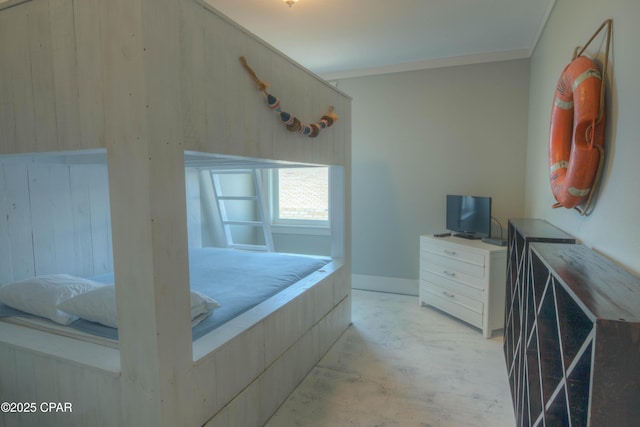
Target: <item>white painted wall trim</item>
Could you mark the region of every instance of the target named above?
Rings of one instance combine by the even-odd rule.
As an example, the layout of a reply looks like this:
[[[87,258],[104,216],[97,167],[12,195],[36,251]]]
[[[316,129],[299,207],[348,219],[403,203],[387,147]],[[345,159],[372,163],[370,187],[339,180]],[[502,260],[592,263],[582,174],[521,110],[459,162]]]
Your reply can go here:
[[[366,275],[356,274],[352,274],[352,288],[362,290],[376,291],[418,296],[418,279],[408,279],[387,277]]]
[[[25,3],[32,0],[0,0],[0,10],[8,9],[8,8],[16,6],[20,4]]]
[[[335,72],[327,73],[322,73],[321,77],[329,81],[351,78],[420,70],[484,63],[491,62],[497,62],[529,58],[533,49],[516,49],[514,50],[502,51],[479,54],[456,56],[452,57],[438,58],[412,62],[367,68]]]

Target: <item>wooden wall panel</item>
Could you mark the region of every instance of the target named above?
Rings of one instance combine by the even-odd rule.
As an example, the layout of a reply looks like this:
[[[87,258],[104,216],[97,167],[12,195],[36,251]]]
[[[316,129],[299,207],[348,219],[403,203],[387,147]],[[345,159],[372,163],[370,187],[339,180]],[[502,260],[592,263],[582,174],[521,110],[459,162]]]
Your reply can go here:
[[[70,245],[73,238],[73,219],[70,207],[71,203],[68,167],[62,167],[48,163],[44,163],[34,167],[30,167],[28,171],[29,179],[30,212],[31,216],[35,267],[36,274],[45,274],[69,272],[76,272],[75,261]]]
[[[73,5],[74,24],[77,73],[77,91],[79,110],[80,144],[83,148],[106,147],[104,132],[104,68],[101,49],[97,47],[101,45],[103,29],[100,17],[99,0],[74,0]]]
[[[106,165],[75,165],[70,168],[70,176],[71,202],[73,221],[73,240],[77,274],[84,276],[95,275],[113,271],[113,261],[111,231],[111,223],[108,193],[108,178]]]
[[[99,0],[34,0],[3,10],[0,18],[0,55],[3,59],[0,63],[0,104],[2,108],[0,114],[0,153],[20,153],[105,147],[104,122],[102,52],[100,48],[101,26],[98,4]]]
[[[88,239],[82,236],[91,236],[94,232],[92,226],[91,196],[92,166],[82,165],[70,169],[70,179],[71,207],[73,218],[73,223],[75,232],[73,238],[73,250],[75,261],[76,269],[82,277],[90,275],[94,272],[94,249],[93,247],[94,239]],[[94,199],[98,197],[94,194]]]
[[[181,75],[182,91],[182,117],[185,142],[197,149],[202,145],[202,141],[206,136],[207,119],[205,101],[205,82],[207,77],[205,73],[205,53],[204,44],[205,30],[203,20],[203,8],[194,1],[183,2],[181,21],[181,45],[190,47],[181,49],[181,55],[182,71]]]
[[[75,26],[74,0],[56,0],[50,2],[49,18],[51,23],[51,49],[53,53],[52,62],[52,70],[55,106],[56,131],[59,149],[79,149],[83,147],[82,140],[80,136],[80,113],[78,83],[80,79],[76,60],[77,48]],[[89,76],[85,75],[81,80],[86,81]],[[85,41],[80,38],[80,44]]]
[[[3,117],[2,130],[4,137],[0,145],[0,152],[5,153],[19,152],[24,147],[32,147],[35,140],[35,115],[33,95],[33,86],[31,82],[30,39],[28,16],[21,10],[28,5],[20,5],[4,11],[0,14],[0,30],[4,35],[0,40],[3,60],[0,62],[3,78],[0,83],[3,87],[2,94],[3,98],[0,102],[3,108],[1,113]]]
[[[184,150],[310,163],[342,165],[349,176],[349,121],[339,121],[315,140],[286,131],[238,61],[243,54],[280,99],[284,110],[313,123],[333,104],[342,120],[348,114],[349,98],[216,13],[200,0],[35,0],[0,13],[0,31],[9,37],[0,41],[0,75],[9,82],[0,82],[0,139],[0,154],[107,147],[110,173],[55,163],[37,171],[24,163],[1,164],[4,184],[0,233],[6,234],[11,256],[11,278],[22,278],[63,265],[80,272],[112,270],[109,204],[113,209],[117,277],[136,286],[119,286],[118,309],[123,323],[118,371],[123,383],[109,371],[96,371],[96,386],[81,362],[74,369],[56,364],[73,357],[41,357],[34,347],[16,354],[16,370],[38,387],[22,386],[18,393],[62,396],[74,387],[79,402],[98,389],[105,404],[94,409],[114,424],[148,422],[171,425],[194,416],[204,422],[240,391],[245,401],[263,407],[259,421],[263,421],[314,361],[307,353],[321,354],[347,326],[346,299],[337,299],[338,309],[328,303],[329,291],[315,292],[280,315],[277,323],[289,319],[309,321],[302,311],[309,311],[315,319],[323,314],[308,308],[314,297],[323,298],[321,308],[334,310],[323,316],[312,332],[297,330],[308,338],[286,335],[279,347],[294,346],[285,358],[272,352],[281,368],[295,362],[295,373],[270,397],[262,392],[265,365],[264,322],[193,363],[186,332],[188,292],[174,284],[186,285],[186,240],[185,183],[180,175]],[[111,191],[108,199],[93,191],[109,178]],[[224,412],[227,421],[236,419],[245,404],[238,404],[233,411]],[[92,415],[81,415],[78,419],[93,426]],[[48,218],[63,218],[47,228]],[[349,226],[344,229],[347,255]],[[66,189],[61,190],[54,184],[66,181]],[[72,372],[76,378],[57,381]],[[158,376],[158,372],[170,372],[174,377]],[[30,196],[38,198],[33,212]],[[56,199],[49,191],[61,191]],[[348,210],[348,188],[344,211]]]
[[[265,424],[294,388],[323,356],[349,325],[351,319],[350,300],[345,298],[329,312],[324,314],[319,321],[297,338],[295,342],[278,356],[278,358],[269,365],[222,409],[212,408],[212,417],[203,424],[207,427],[234,427],[238,425],[257,427]],[[205,365],[199,365],[197,378],[204,377],[212,374],[204,369]]]
[[[279,356],[294,344],[297,339],[301,336],[315,324],[314,317],[315,293],[312,291],[307,291],[295,297],[285,306],[265,319],[264,324],[265,342],[264,346],[266,364],[267,366],[274,362]],[[315,285],[314,289],[322,286],[323,282]],[[281,294],[286,294],[288,290],[284,290]],[[323,280],[331,280],[327,278]]]
[[[106,165],[69,165],[53,162],[7,161],[0,164],[0,237],[0,254],[6,254],[0,262],[0,284],[41,274],[64,273],[82,276],[89,276],[113,271],[113,262],[111,238],[111,226]]]
[[[176,60],[179,56],[181,1],[169,0],[113,0],[100,2],[105,29],[102,47],[105,52],[105,131],[108,158],[113,231],[114,256],[122,377],[123,423],[129,425],[167,425],[192,424],[193,382],[189,304],[185,187],[180,96],[180,65]]]
[[[7,190],[5,182],[5,173],[4,168],[0,166],[0,273],[0,285],[12,275],[13,266],[12,265],[12,252],[10,242],[9,225],[8,221],[10,212],[8,203]]]
[[[0,153],[7,152],[14,152],[16,149],[16,138],[15,119],[13,101],[13,97],[12,70],[8,63],[0,67]],[[13,26],[9,18],[5,15],[7,12],[0,14],[0,58],[8,58],[13,44],[19,43],[19,40],[15,40],[16,36],[12,32]]]
[[[197,25],[202,25],[204,33],[204,72],[202,88],[204,98],[203,100],[205,107],[202,111],[206,125],[206,132],[200,140],[198,145],[190,146],[189,141],[185,141],[188,149],[205,152],[208,146],[223,146],[225,135],[217,130],[222,129],[226,119],[226,109],[225,105],[226,101],[225,83],[221,74],[217,71],[221,64],[219,59],[216,57],[216,53],[224,48],[226,39],[216,33],[216,27],[214,23],[208,22],[210,18],[206,16],[207,12],[205,11],[200,19],[196,21]],[[193,75],[193,78],[197,78],[202,75],[197,73]],[[221,147],[220,153],[225,152]]]
[[[328,164],[343,164],[338,152],[348,139],[340,128],[348,125],[340,121],[313,140],[286,130],[274,112],[267,108],[264,98],[238,61],[239,56],[244,55],[260,77],[271,85],[269,90],[281,100],[282,108],[306,122],[317,122],[332,104],[341,118],[346,115],[344,100],[348,98],[318,78],[212,10],[201,1],[183,0],[181,4],[178,36],[181,85],[175,95],[180,99],[181,114],[172,118],[183,122],[183,137],[188,150],[292,161]],[[0,116],[0,136],[6,135],[0,153],[62,150],[106,147],[105,122],[107,96],[114,81],[106,65],[113,57],[107,48],[105,10],[99,0],[35,0],[3,11],[0,17],[0,31],[7,34],[0,42],[0,54],[12,60],[1,63],[0,74],[5,77],[0,84],[0,102],[4,107]],[[153,86],[152,81],[173,81],[164,68],[149,66],[145,71],[147,83]]]
[[[83,171],[90,186],[89,197],[89,202],[91,225],[91,242],[93,253],[93,274],[100,274],[113,271],[113,252],[112,235],[110,201],[109,198],[108,171],[106,165],[102,165],[97,168],[92,168]],[[78,177],[79,181],[83,177]]]
[[[265,368],[264,346],[265,342],[265,337],[263,324],[259,323],[230,340],[222,347],[215,352],[215,397],[216,401],[212,408],[220,409],[252,381],[262,373]],[[206,372],[207,376],[211,374]]]
[[[39,274],[66,273],[85,277],[113,271],[113,254],[107,166],[103,164],[63,164],[48,157],[48,161],[10,161],[0,162],[0,284]],[[199,194],[199,180],[196,169],[188,169],[186,173],[188,198],[187,202],[189,238],[191,247],[202,247],[202,223]]]
[[[205,152],[320,164],[343,164],[344,157],[340,155],[351,135],[335,130],[340,121],[333,127],[323,131],[314,139],[290,132],[281,124],[276,113],[268,108],[264,97],[238,59],[243,55],[260,78],[270,84],[269,92],[280,99],[282,109],[309,123],[316,123],[332,104],[339,115],[348,113],[343,109],[350,108],[348,98],[296,64],[292,63],[278,52],[207,8],[186,7],[183,12],[193,27],[183,30],[182,44],[183,80],[189,83],[183,91],[183,116],[189,110],[185,128],[185,142],[188,150]],[[196,90],[193,82],[201,82],[200,92]]]
[[[6,204],[6,219],[6,225],[9,237],[8,243],[10,247],[12,268],[10,277],[4,277],[5,272],[0,272],[4,276],[0,278],[0,282],[4,283],[33,276],[35,271],[32,240],[31,235],[32,226],[31,221],[27,168],[25,164],[6,164],[4,168],[5,183],[6,189],[4,200]]]
[[[33,1],[22,6],[18,6],[16,9],[29,8],[28,18],[29,38],[29,53],[31,72],[31,81],[33,92],[34,123],[35,141],[24,141],[25,145],[19,147],[21,151],[53,151],[58,149],[55,90],[53,74],[53,58],[51,32],[51,22],[49,12],[49,3],[42,1]],[[18,104],[21,100],[14,99]]]
[[[261,421],[261,411],[256,409],[261,409],[264,404],[264,400],[260,388],[254,383],[231,401],[223,414],[220,418],[220,422],[224,422],[223,426],[263,426],[265,423]],[[207,422],[206,427],[212,427]],[[217,419],[214,426],[218,425]],[[262,382],[263,375],[259,381]]]
[[[1,345],[0,348],[0,361],[3,361],[0,365],[0,401],[2,402],[9,401],[12,391],[19,389],[18,385],[23,383],[18,383],[18,373],[16,363],[16,355],[13,347]],[[15,416],[0,411],[0,425],[7,427],[14,427],[19,425]]]
[[[8,427],[17,426],[38,426],[65,427],[72,425],[116,427],[122,425],[119,419],[120,407],[118,375],[66,360],[35,352],[17,346],[3,345],[0,349],[0,401],[17,402],[34,402],[38,407],[38,412],[20,414],[14,413],[0,414],[0,425]],[[60,413],[39,411],[41,402],[69,402],[72,406],[72,412]],[[71,345],[76,340],[70,340]]]
[[[186,188],[187,229],[188,233],[188,242],[189,248],[202,248],[202,244],[203,224],[201,194],[199,183],[199,173],[197,169],[191,168],[186,168],[185,172]]]

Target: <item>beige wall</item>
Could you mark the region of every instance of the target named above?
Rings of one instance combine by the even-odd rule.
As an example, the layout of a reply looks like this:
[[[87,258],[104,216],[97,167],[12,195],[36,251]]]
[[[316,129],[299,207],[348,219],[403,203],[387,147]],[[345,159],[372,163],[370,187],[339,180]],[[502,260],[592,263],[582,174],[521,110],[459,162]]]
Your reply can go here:
[[[546,26],[531,58],[531,73],[527,147],[526,212],[528,216],[542,218],[572,234],[589,246],[601,252],[635,272],[640,273],[640,228],[638,221],[640,206],[639,168],[640,150],[638,119],[640,112],[640,84],[637,79],[640,66],[637,43],[640,38],[638,22],[640,15],[640,3],[636,0],[610,0],[606,2],[591,0],[557,0]],[[606,162],[601,185],[592,215],[583,218],[574,211],[563,209],[551,209],[554,200],[549,187],[547,168],[547,149],[550,115],[553,95],[558,78],[570,60],[575,46],[584,45],[606,18],[613,18],[613,34],[609,61],[610,71],[607,88],[607,127],[605,136]],[[589,54],[602,60],[604,56],[604,37],[599,36],[593,41]]]
[[[523,215],[524,204],[525,156],[529,75],[529,60],[510,61],[398,73],[340,80],[337,87],[352,97],[353,243],[353,273],[360,275],[379,276],[412,280],[418,278],[419,235],[445,230],[445,197],[447,193],[493,196],[493,215],[506,227],[507,218]],[[499,229],[494,223],[494,234],[499,234]]]

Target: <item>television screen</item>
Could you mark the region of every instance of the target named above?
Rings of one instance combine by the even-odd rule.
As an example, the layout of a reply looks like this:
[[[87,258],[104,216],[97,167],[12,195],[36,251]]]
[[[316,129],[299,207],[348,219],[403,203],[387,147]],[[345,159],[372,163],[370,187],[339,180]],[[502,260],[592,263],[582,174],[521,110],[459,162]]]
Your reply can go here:
[[[468,238],[476,238],[489,237],[491,234],[491,197],[484,197],[460,195],[447,195],[446,208],[446,228],[453,232],[458,232],[457,236]]]

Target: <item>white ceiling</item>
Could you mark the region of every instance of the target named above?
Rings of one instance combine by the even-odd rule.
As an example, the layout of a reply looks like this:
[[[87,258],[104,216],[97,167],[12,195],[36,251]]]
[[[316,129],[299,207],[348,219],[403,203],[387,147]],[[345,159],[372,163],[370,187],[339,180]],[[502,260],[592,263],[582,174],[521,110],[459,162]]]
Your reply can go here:
[[[307,68],[328,79],[443,66],[522,58],[529,57],[556,0],[300,0],[290,8],[281,0],[205,0],[216,9]]]

